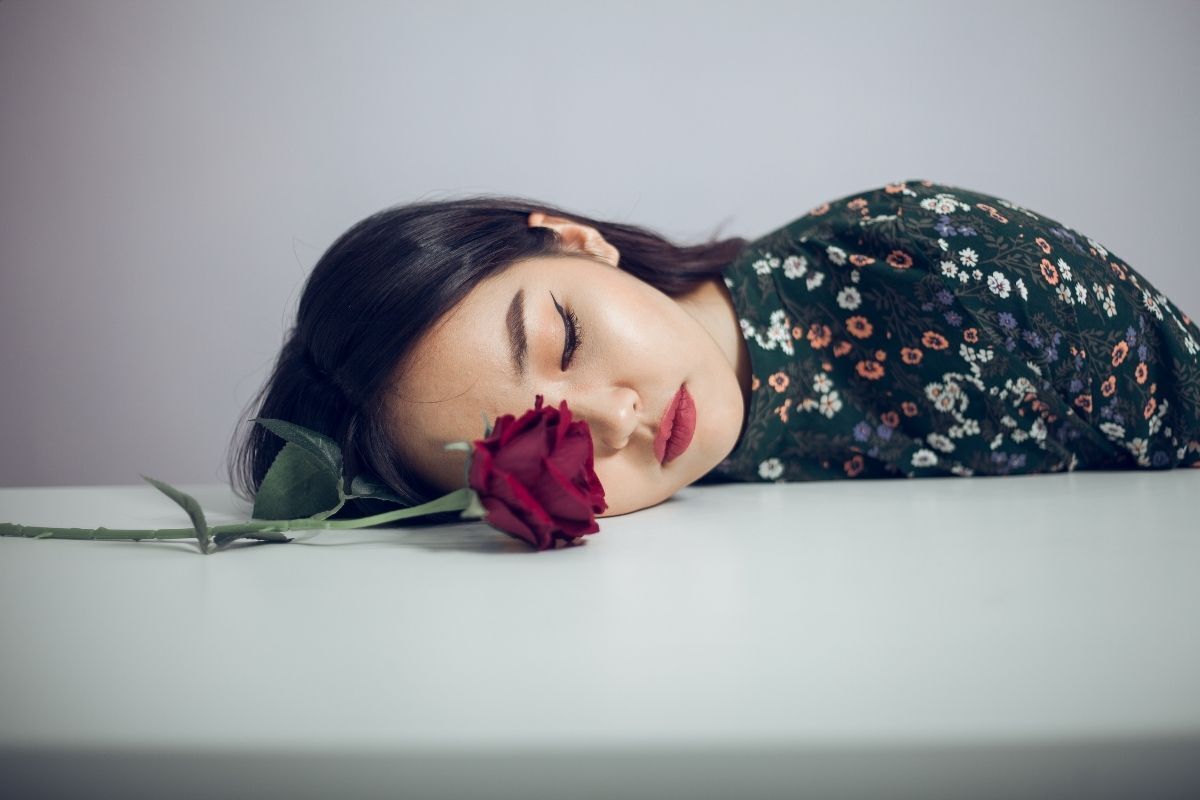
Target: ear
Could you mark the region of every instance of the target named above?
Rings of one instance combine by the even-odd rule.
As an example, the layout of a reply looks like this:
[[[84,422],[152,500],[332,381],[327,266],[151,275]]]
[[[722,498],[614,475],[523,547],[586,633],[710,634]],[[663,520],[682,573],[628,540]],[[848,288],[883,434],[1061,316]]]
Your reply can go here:
[[[619,251],[602,236],[595,228],[560,217],[546,214],[542,212],[532,212],[528,218],[528,225],[546,227],[555,230],[567,249],[573,251],[586,253],[600,258],[615,267],[619,262]]]

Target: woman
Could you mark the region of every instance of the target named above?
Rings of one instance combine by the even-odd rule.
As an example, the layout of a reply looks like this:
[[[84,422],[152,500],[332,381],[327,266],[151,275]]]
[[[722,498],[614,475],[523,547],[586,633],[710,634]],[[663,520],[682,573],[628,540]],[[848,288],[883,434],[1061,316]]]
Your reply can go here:
[[[640,227],[604,222],[518,198],[484,197],[389,208],[356,224],[328,249],[309,276],[290,335],[252,416],[282,418],[325,433],[342,444],[348,474],[371,473],[411,504],[422,502],[464,485],[463,453],[444,450],[444,443],[481,437],[485,418],[524,412],[539,393],[552,405],[563,399],[592,429],[596,467],[612,516],[649,507],[696,481],[995,475],[1087,469],[1169,468],[1200,465],[1200,329],[1146,280],[1093,239],[997,197],[925,181],[904,181],[831,201],[752,243],[739,237],[681,248]],[[235,451],[234,480],[249,500],[283,442],[254,425]],[[354,513],[374,510],[363,500]]]

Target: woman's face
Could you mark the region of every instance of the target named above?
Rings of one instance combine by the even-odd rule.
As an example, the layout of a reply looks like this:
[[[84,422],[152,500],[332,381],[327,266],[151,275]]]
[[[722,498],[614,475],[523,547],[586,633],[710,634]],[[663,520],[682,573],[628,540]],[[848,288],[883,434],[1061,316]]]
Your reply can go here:
[[[532,406],[538,393],[553,407],[565,398],[574,418],[587,421],[593,438],[596,473],[605,488],[608,517],[655,505],[708,472],[734,448],[744,419],[744,399],[728,334],[742,344],[732,308],[715,310],[718,278],[688,297],[674,299],[610,263],[584,255],[566,255],[522,261],[482,282],[418,342],[404,368],[398,371],[388,405],[390,432],[400,455],[429,481],[446,492],[464,485],[464,452],[443,450],[444,443],[483,438],[483,413],[491,423],[505,413],[519,416]],[[655,442],[664,413],[683,385],[695,406],[695,430],[688,448],[663,464],[656,453]],[[572,352],[571,316],[579,327]]]

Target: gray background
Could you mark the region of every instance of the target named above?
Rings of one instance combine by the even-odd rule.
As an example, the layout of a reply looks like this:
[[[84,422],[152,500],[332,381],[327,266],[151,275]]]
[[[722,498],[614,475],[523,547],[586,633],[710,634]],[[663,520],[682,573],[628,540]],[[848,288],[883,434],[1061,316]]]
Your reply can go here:
[[[1200,5],[1195,2],[655,3],[44,2],[3,0],[0,14],[0,485],[140,484],[140,473],[175,483],[224,481],[225,450],[247,402],[265,379],[308,272],[328,243],[355,221],[390,204],[488,191],[527,195],[590,215],[645,225],[685,242],[720,233],[757,237],[830,199],[900,179],[925,178],[996,194],[1084,232],[1127,261],[1192,317],[1200,316],[1193,200],[1200,177]]]

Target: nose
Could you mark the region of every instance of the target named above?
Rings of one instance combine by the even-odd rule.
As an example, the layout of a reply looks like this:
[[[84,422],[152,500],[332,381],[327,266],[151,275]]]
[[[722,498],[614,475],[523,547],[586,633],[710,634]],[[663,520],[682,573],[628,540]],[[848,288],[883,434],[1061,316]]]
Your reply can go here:
[[[578,392],[566,398],[573,418],[587,421],[594,443],[613,450],[622,449],[630,442],[640,423],[642,404],[639,394],[631,388],[622,386],[609,386],[590,391]]]

